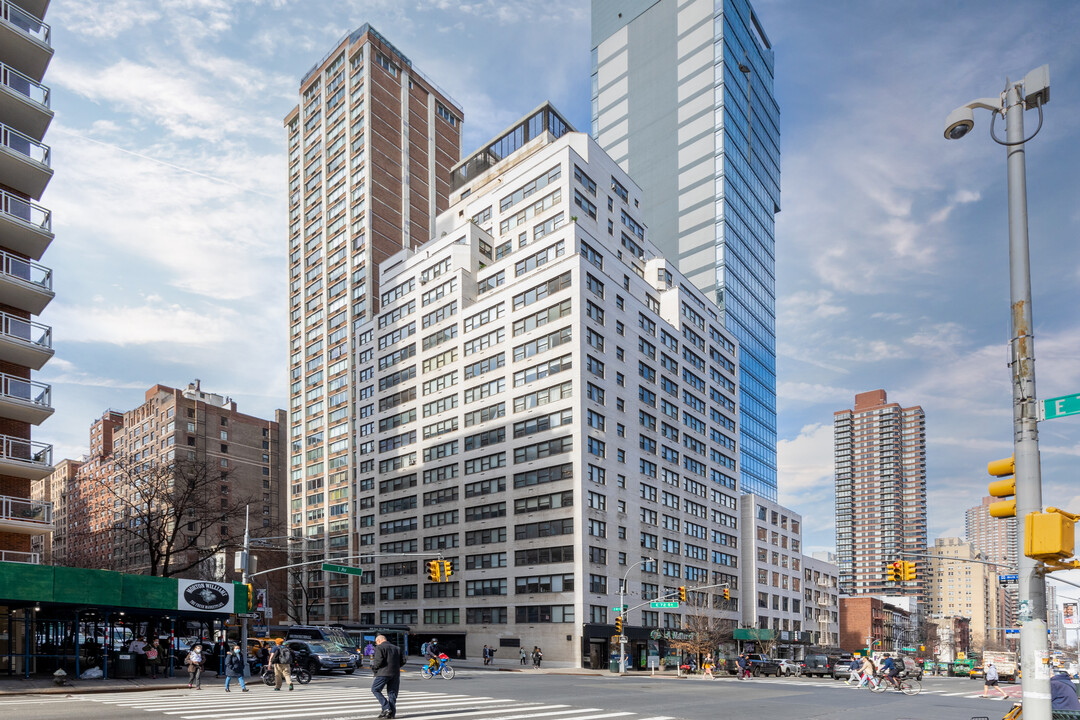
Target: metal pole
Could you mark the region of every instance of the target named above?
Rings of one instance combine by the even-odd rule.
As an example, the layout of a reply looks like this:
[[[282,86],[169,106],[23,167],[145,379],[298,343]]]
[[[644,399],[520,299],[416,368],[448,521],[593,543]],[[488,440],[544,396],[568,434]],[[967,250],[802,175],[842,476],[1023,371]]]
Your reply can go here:
[[[250,544],[249,523],[250,506],[248,505],[245,510],[245,527],[244,542],[242,556],[242,581],[246,587],[249,581],[248,577]],[[242,674],[245,679],[250,677],[250,669],[247,656],[248,652],[248,620],[246,616],[242,619],[241,632],[241,657],[243,661],[243,667]]]
[[[1023,101],[1018,84],[1007,81],[1006,100],[1007,141],[1012,144],[1007,146],[1009,240],[1012,338],[1010,342],[1013,386],[1015,483],[1018,541],[1021,551],[1025,545],[1025,518],[1030,513],[1042,511],[1040,462],[1036,413],[1036,399],[1027,212]],[[1051,720],[1050,685],[1045,578],[1040,572],[1041,563],[1020,551],[1018,555],[1021,668],[1023,673],[1023,713],[1027,720]]]
[[[625,654],[625,644],[623,640],[626,628],[627,614],[625,610],[626,606],[624,598],[626,581],[626,576],[625,574],[620,586],[620,613],[623,621],[622,623],[623,627],[620,631],[619,646],[619,659],[618,657],[620,675],[625,672],[625,668],[623,659]],[[630,572],[628,568],[627,574]]]

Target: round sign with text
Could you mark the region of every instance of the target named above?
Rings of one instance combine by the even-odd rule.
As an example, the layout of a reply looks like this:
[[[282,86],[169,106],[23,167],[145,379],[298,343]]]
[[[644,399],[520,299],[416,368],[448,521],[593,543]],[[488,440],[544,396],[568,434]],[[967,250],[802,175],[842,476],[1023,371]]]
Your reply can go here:
[[[227,589],[221,584],[210,582],[199,582],[189,586],[183,591],[184,600],[190,605],[201,610],[216,610],[225,606],[229,601],[229,595]]]

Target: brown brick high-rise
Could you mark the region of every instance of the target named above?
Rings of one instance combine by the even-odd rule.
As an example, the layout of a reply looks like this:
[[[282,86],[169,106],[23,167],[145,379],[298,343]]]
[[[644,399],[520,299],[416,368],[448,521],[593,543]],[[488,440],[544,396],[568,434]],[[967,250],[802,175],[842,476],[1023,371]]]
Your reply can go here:
[[[462,108],[413,66],[409,59],[367,23],[344,38],[300,79],[300,103],[284,119],[288,142],[288,185],[290,388],[291,532],[304,537],[308,558],[356,555],[350,505],[354,499],[356,415],[353,330],[379,307],[378,264],[404,248],[413,249],[430,240],[435,216],[449,207],[450,171],[460,158]],[[349,620],[357,616],[357,578],[312,570],[306,579],[309,586],[303,611],[292,616],[297,621]]]
[[[53,297],[51,269],[37,262],[53,240],[51,211],[38,203],[52,176],[50,148],[41,141],[52,119],[49,88],[41,83],[52,56],[51,29],[41,20],[48,6],[47,0],[5,0],[0,28],[0,561],[40,563],[42,554],[33,550],[33,540],[52,531],[52,507],[48,501],[31,499],[31,485],[52,473],[52,446],[32,439],[32,428],[52,415],[51,388],[31,378],[53,355],[51,329],[35,320]],[[7,608],[0,607],[0,620]]]
[[[925,452],[925,416],[920,406],[904,408],[888,402],[885,389],[856,394],[855,408],[834,413],[835,500],[837,550],[841,589],[849,594],[914,595],[925,601],[927,564],[925,556],[927,549],[926,465]],[[910,582],[887,582],[886,564],[902,559],[916,563],[918,580]]]

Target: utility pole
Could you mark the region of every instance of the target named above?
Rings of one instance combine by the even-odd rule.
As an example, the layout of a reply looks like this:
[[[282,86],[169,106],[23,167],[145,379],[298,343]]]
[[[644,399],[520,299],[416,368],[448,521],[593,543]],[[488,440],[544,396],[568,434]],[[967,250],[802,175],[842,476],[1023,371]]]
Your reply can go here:
[[[1011,350],[1016,508],[1019,548],[1025,548],[1025,519],[1029,513],[1042,513],[1041,476],[1037,421],[1032,308],[1027,208],[1024,119],[1024,98],[1021,84],[1007,81],[1006,98],[1009,245],[1010,265]],[[1050,675],[1045,578],[1039,561],[1020,552],[1018,558],[1020,645],[1023,676],[1023,710],[1030,720],[1050,720]]]
[[[248,505],[245,510],[245,528],[243,548],[241,557],[242,559],[242,582],[246,587],[250,581],[248,575],[250,564],[250,541],[249,524],[250,506]],[[246,678],[250,677],[250,668],[247,657],[248,653],[248,618],[243,617],[241,627],[241,649],[243,661],[243,676]]]

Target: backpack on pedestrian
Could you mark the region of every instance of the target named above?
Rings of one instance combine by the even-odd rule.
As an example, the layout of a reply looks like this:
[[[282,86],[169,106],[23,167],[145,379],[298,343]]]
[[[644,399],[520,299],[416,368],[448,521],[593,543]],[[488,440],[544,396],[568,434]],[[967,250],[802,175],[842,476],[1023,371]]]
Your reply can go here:
[[[421,645],[420,651],[422,655],[426,655],[428,651],[428,644],[429,643],[425,642]]]
[[[282,664],[291,665],[292,659],[292,650],[287,646],[283,645],[278,647],[275,653],[274,659],[276,664]]]

